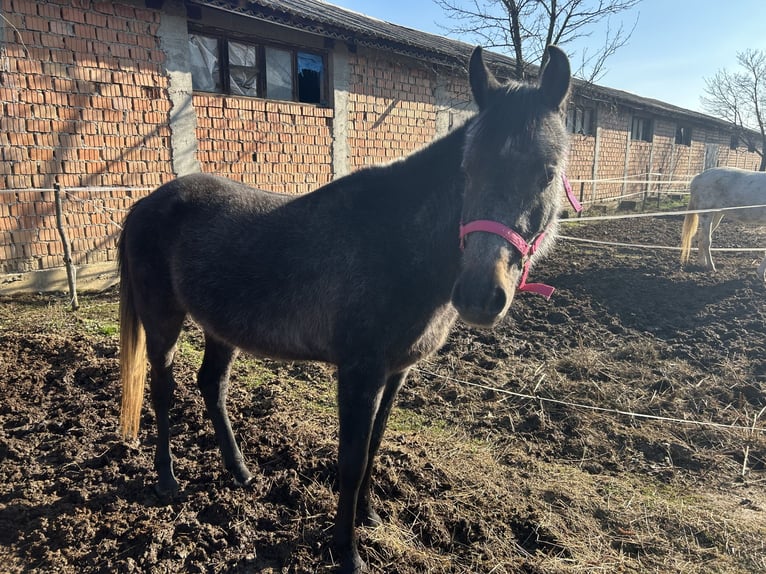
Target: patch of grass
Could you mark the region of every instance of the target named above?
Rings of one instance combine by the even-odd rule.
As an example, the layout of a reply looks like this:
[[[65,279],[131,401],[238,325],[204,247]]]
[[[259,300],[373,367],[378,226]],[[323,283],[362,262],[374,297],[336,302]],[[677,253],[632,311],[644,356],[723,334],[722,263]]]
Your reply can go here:
[[[394,408],[391,414],[387,428],[393,431],[405,433],[412,433],[424,431],[435,432],[444,431],[447,427],[446,422],[440,419],[436,419],[422,415],[409,409],[399,408]]]
[[[119,325],[115,323],[107,323],[95,326],[98,333],[104,336],[111,337],[116,336],[119,332]]]
[[[238,379],[240,379],[247,389],[252,389],[276,381],[278,378],[277,374],[261,360],[244,354],[240,354],[236,361],[234,368],[234,373]]]
[[[191,363],[196,370],[201,364],[204,352],[195,341],[191,340],[183,334],[179,340],[176,355],[176,360],[182,360]]]

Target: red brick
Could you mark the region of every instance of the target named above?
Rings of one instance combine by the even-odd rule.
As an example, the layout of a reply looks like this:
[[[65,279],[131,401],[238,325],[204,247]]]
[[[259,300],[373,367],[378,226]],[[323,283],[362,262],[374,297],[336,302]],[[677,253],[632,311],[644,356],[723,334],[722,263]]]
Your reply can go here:
[[[81,23],[85,23],[85,15],[83,10],[81,9],[69,6],[63,6],[61,9],[61,17],[65,20],[73,22]]]

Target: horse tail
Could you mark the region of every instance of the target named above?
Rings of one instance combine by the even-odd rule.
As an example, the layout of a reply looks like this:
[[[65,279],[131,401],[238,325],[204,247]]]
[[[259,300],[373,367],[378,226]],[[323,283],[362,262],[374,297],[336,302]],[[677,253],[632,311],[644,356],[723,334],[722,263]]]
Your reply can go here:
[[[125,237],[128,228],[125,224],[119,244],[120,288],[120,368],[122,387],[120,422],[120,430],[123,438],[136,438],[138,431],[146,378],[146,363],[147,359],[144,329],[136,312],[135,299],[126,252]]]
[[[686,264],[689,258],[692,240],[696,232],[699,221],[698,213],[687,213],[684,219],[682,230],[681,247],[681,263]],[[688,206],[688,210],[696,209],[696,201],[693,186]]]

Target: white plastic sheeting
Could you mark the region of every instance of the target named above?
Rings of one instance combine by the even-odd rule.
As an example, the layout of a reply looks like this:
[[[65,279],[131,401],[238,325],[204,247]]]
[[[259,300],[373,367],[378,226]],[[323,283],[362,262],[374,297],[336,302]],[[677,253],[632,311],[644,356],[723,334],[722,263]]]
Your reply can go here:
[[[292,55],[290,51],[269,47],[265,47],[265,54],[266,76],[266,92],[265,96],[270,99],[285,100],[293,100],[293,92]]]
[[[229,71],[230,91],[232,94],[248,96],[258,96],[257,85],[258,72],[257,57],[257,47],[253,45],[239,43],[230,41],[228,44],[229,60]]]
[[[219,54],[219,50],[218,39],[192,34],[189,41],[191,66],[193,85],[193,89],[201,91],[212,92],[220,91]]]

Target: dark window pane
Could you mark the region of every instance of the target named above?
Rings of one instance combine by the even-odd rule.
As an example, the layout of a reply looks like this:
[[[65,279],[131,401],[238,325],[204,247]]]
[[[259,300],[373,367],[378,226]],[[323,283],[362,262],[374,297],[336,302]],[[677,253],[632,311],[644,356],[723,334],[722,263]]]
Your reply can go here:
[[[594,114],[592,108],[585,108],[583,111],[583,133],[587,135],[593,134],[593,118]]]
[[[299,52],[297,56],[298,72],[298,101],[310,103],[322,103],[324,100],[324,65],[323,58],[319,55],[305,53]]]

